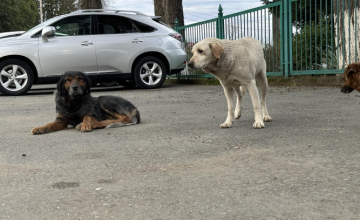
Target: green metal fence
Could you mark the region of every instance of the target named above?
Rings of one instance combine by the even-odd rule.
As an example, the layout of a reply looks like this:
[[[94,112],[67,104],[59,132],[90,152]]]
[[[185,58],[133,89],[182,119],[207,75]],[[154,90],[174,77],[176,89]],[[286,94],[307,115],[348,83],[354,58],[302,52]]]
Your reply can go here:
[[[360,5],[359,0],[282,0],[259,7],[229,15],[223,16],[223,10],[220,4],[217,18],[185,26],[179,27],[175,24],[175,30],[183,35],[185,42],[185,48],[189,60],[191,56],[191,48],[198,42],[209,37],[214,37],[222,39],[236,40],[250,35],[262,42],[264,49],[264,55],[267,65],[267,75],[289,76],[293,75],[334,74],[342,73],[344,69],[349,63],[360,62],[360,57],[358,53],[360,49],[360,37],[358,31],[360,26],[357,22],[360,17]],[[179,78],[213,77],[201,71],[196,71],[186,68],[182,73],[178,74]]]

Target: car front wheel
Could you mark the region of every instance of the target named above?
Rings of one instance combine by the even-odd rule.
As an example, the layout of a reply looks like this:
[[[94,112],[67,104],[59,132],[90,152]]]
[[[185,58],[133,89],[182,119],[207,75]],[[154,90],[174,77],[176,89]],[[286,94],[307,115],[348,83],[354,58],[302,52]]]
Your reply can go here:
[[[140,59],[136,65],[134,71],[134,79],[136,83],[140,88],[147,89],[153,89],[158,88],[164,83],[167,73],[166,67],[165,66],[163,62],[159,59],[155,57],[145,57],[141,59]]]
[[[14,59],[10,59],[4,61],[0,63],[0,92],[6,95],[11,95],[13,96],[26,94],[29,89],[30,89],[32,85],[34,80],[33,73],[30,67],[24,62],[20,60]]]

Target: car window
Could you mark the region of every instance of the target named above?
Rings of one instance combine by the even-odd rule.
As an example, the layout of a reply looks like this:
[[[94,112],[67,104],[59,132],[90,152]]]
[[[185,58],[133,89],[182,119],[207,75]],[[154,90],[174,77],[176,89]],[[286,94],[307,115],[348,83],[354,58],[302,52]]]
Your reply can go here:
[[[132,20],[133,22],[142,33],[147,33],[152,32],[156,30],[155,28],[150,26],[134,20]]]
[[[65,18],[51,25],[55,27],[55,35],[58,36],[66,36],[87,35],[91,35],[92,30],[91,29],[91,16],[87,15],[83,15],[85,16],[74,16]]]
[[[98,15],[97,17],[98,29],[98,33],[101,34],[114,34],[133,33],[138,32],[130,20],[124,17],[119,16],[105,15]]]
[[[40,28],[38,27],[44,26],[44,27],[46,26],[55,20],[62,16],[63,15],[59,16],[58,16],[47,20],[42,23],[41,23],[27,31],[22,34],[26,34],[34,30],[35,29]]]

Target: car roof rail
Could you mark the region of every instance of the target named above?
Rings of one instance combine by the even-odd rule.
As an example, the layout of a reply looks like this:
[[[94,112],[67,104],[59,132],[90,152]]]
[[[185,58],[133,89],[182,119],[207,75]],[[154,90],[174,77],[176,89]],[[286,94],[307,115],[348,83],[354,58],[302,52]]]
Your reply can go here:
[[[82,10],[78,10],[71,13],[71,14],[76,13],[93,12],[106,12],[123,13],[132,13],[138,15],[144,15],[146,14],[137,11],[125,10],[118,10],[102,9],[86,9]]]

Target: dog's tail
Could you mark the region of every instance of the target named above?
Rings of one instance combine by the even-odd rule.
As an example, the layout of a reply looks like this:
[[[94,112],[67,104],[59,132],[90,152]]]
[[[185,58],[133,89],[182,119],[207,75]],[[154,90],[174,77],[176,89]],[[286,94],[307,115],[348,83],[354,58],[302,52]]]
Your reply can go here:
[[[246,88],[244,86],[240,86],[240,88],[242,96],[244,96],[246,93]]]
[[[116,122],[108,125],[106,128],[110,128],[121,127],[130,125],[134,125],[140,123],[141,119],[140,118],[140,114],[138,110],[136,109],[134,109],[131,113],[128,114],[130,118],[131,116],[131,121],[130,123],[124,122]]]

